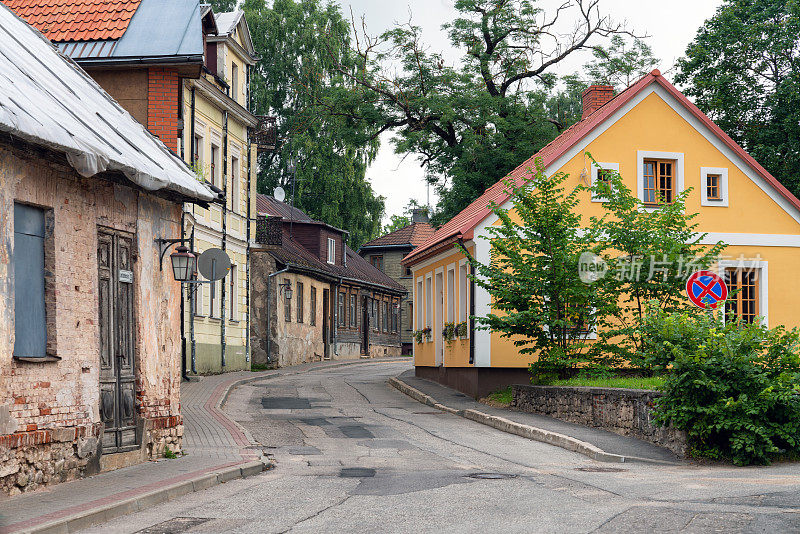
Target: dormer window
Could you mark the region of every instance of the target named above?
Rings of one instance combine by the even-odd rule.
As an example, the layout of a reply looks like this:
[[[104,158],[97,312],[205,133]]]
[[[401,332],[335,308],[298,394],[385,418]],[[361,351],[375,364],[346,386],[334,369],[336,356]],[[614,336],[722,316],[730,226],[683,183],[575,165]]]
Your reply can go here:
[[[336,243],[334,238],[328,238],[327,257],[327,263],[331,264],[335,264],[335,249]]]

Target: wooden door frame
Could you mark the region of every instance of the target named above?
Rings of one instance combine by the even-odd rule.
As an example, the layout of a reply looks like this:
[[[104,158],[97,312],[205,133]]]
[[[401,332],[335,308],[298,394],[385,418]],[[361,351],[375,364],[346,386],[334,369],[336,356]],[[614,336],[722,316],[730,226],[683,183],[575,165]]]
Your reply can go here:
[[[139,415],[136,408],[137,364],[138,360],[137,345],[136,280],[133,265],[136,252],[137,241],[136,234],[104,226],[97,225],[97,249],[99,253],[101,235],[109,236],[111,241],[109,265],[110,295],[110,316],[111,323],[108,327],[111,354],[109,356],[113,362],[113,377],[116,395],[114,402],[114,415],[115,423],[120,426],[114,428],[115,436],[115,444],[112,448],[103,444],[103,454],[132,451],[141,448],[142,435]],[[122,374],[120,369],[117,351],[119,341],[118,336],[118,319],[119,285],[130,284],[129,335],[132,394],[132,412],[133,424],[128,426],[121,424],[124,418],[121,412],[123,400]],[[130,240],[128,267],[134,276],[130,282],[120,282],[119,277],[119,237]],[[102,410],[103,383],[110,383],[107,377],[103,382],[102,371],[98,373],[99,409]],[[122,434],[126,430],[134,430],[134,443],[127,445],[121,444]],[[99,340],[102,351],[102,327],[100,315],[100,298],[98,293],[98,314],[97,319]],[[98,292],[100,282],[100,256],[96,258],[98,273]],[[104,429],[104,436],[109,430]]]

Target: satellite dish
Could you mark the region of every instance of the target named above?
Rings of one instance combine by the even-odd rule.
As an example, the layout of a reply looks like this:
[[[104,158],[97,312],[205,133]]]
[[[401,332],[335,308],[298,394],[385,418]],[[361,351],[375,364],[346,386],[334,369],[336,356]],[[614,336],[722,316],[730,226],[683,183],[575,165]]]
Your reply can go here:
[[[204,251],[198,258],[198,271],[208,280],[215,281],[224,278],[227,274],[231,267],[231,261],[225,251],[215,248]]]
[[[286,196],[285,190],[281,187],[279,186],[275,188],[273,195],[276,200],[280,202],[282,202],[285,200]]]

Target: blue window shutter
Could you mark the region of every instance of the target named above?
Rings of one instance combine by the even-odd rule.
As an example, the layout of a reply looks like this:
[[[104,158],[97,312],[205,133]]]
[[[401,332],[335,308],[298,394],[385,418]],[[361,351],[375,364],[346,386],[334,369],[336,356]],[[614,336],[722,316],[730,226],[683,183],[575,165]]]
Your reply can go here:
[[[45,215],[44,210],[21,204],[14,203],[14,246],[15,334],[14,357],[46,357],[45,281],[44,262]]]

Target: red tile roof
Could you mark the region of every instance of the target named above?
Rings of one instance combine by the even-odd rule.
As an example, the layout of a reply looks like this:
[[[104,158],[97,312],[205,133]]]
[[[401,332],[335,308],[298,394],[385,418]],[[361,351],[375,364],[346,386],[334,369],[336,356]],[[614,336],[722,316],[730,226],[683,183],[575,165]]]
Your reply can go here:
[[[538,152],[515,169],[502,180],[489,188],[479,197],[452,219],[436,231],[433,236],[403,259],[403,264],[410,265],[422,258],[422,253],[449,239],[459,238],[465,241],[472,239],[474,230],[491,212],[489,205],[493,203],[502,205],[509,197],[504,181],[511,178],[518,186],[531,174],[529,169],[535,168],[535,161],[540,158],[545,169],[638,94],[652,84],[657,83],[665,89],[736,154],[740,157],[758,174],[763,178],[783,197],[800,211],[800,201],[741,147],[669,82],[656,69],[617,95],[603,106],[571,126]]]
[[[50,40],[55,42],[76,41],[111,40],[122,37],[139,5],[142,0],[0,0],[27,22],[41,32]]]
[[[364,244],[361,248],[378,248],[382,247],[407,245],[410,247],[415,247],[424,243],[433,236],[435,229],[431,224],[424,222],[417,222],[404,227],[388,234],[379,237]]]

